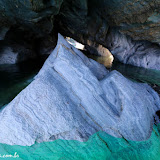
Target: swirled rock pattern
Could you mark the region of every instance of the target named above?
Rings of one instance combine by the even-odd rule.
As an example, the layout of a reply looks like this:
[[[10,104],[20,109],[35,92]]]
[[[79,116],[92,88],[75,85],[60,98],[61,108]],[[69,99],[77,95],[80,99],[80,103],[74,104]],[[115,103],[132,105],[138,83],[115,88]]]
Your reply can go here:
[[[106,45],[107,47],[111,52],[119,61],[123,63],[141,67],[146,68],[160,70],[160,46],[156,44],[151,43],[147,41],[136,41],[127,36],[124,35],[119,32],[115,29],[111,29],[108,33],[106,40]]]
[[[121,62],[141,67],[160,70],[160,31],[160,1],[158,0],[153,1],[143,0],[139,1],[135,0],[105,0],[99,1],[95,0],[91,1],[84,0],[80,2],[77,0],[74,1],[70,0],[65,0],[62,5],[57,23],[59,26],[61,33],[74,38],[87,46],[87,48],[93,47],[92,44],[102,45],[110,49],[113,53]],[[111,37],[110,30],[117,28],[113,32]],[[116,48],[116,51],[112,50]]]
[[[128,140],[134,140],[139,141],[148,139],[150,136],[152,131],[153,117],[155,113],[160,107],[160,99],[158,95],[151,87],[146,84],[137,83],[129,80],[124,77],[117,71],[108,72],[104,66],[86,57],[79,51],[68,44],[60,34],[57,46],[45,63],[33,82],[20,93],[16,96],[14,100],[7,105],[0,113],[0,125],[2,129],[0,131],[0,143],[23,145],[32,145],[36,142],[51,141],[58,139],[86,141],[90,136],[98,131],[104,131],[109,134],[116,137],[123,137]]]

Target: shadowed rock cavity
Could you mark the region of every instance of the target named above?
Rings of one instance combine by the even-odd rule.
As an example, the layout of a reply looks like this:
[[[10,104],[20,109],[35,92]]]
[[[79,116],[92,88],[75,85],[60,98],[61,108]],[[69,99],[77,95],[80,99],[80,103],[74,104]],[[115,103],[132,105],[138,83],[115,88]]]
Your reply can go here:
[[[130,64],[136,66],[147,68],[160,70],[160,47],[158,44],[154,44],[150,42],[146,41],[137,41],[128,36],[126,36],[118,32],[117,29],[111,29],[108,33],[106,37],[106,42],[105,40],[106,46],[117,59],[121,62],[126,64]]]
[[[59,34],[58,42],[56,47],[45,63],[33,82],[20,93],[16,96],[14,100],[7,105],[0,113],[0,125],[2,129],[0,132],[0,143],[23,145],[31,145],[35,143],[35,141],[40,142],[58,139],[86,141],[91,135],[99,131],[104,131],[109,134],[116,137],[123,137],[126,139],[139,141],[148,139],[151,134],[155,112],[160,109],[160,99],[158,95],[151,87],[146,84],[136,83],[129,80],[124,77],[117,71],[108,72],[104,66],[91,59],[89,59],[81,52],[73,47],[65,41],[63,37]]]
[[[1,0],[0,3],[0,19],[1,23],[0,26],[4,27],[11,27],[16,25],[23,30],[30,29],[30,32],[33,32],[37,34],[37,36],[39,36],[47,33],[48,32],[49,34],[53,27],[53,23],[52,20],[49,20],[50,17],[55,15],[58,14],[60,7],[62,3],[62,0],[57,1],[53,0],[46,0],[48,1],[42,0],[15,0],[17,1],[11,0]]]
[[[1,0],[0,3],[0,40],[5,40],[6,33],[13,28],[16,30],[20,30],[24,34],[30,35],[28,39],[24,42],[27,43],[27,47],[18,43],[17,46],[24,48],[24,52],[28,51],[28,40],[35,41],[32,44],[31,49],[36,44],[36,50],[41,54],[49,54],[55,46],[55,41],[53,37],[59,32],[66,36],[71,37],[79,42],[86,45],[86,47],[89,51],[96,50],[93,52],[98,52],[94,44],[98,46],[108,47],[113,53],[121,62],[152,69],[159,69],[159,46],[151,43],[155,43],[160,44],[160,11],[159,13],[160,4],[159,0],[150,1],[144,0],[139,1],[135,0],[118,1],[112,0],[103,0],[99,1],[95,0],[90,1],[86,0],[59,0],[61,1],[53,0],[19,0],[15,1],[11,0]],[[11,46],[7,46],[8,55],[2,56],[5,52],[3,50],[1,55],[3,64],[5,58],[14,54],[8,51],[8,47],[14,50]],[[13,63],[17,57],[14,55],[12,60],[6,61]],[[115,28],[117,29],[114,34],[114,36],[109,34]],[[133,40],[144,40],[139,42]],[[17,53],[17,50],[12,52]],[[129,35],[132,38],[128,38]],[[34,52],[34,49],[30,52]],[[150,41],[150,43],[145,41]],[[27,56],[27,58],[31,56]]]
[[[156,69],[160,70],[160,49],[159,45],[160,41],[160,12],[159,14],[160,3],[158,0],[154,1],[149,1],[145,0],[141,1],[132,0],[126,1],[115,1],[111,0],[103,1],[105,0],[99,1],[94,0],[90,1],[84,0],[80,2],[77,0],[65,0],[62,5],[56,21],[59,26],[61,33],[68,36],[72,37],[78,41],[86,45],[88,50],[92,52],[93,44],[100,45],[109,49],[115,56],[118,59],[122,62],[125,63],[146,68]],[[157,44],[151,44],[156,42]]]
[[[0,22],[1,20],[0,29],[0,64],[12,64],[21,62],[29,59],[34,58],[42,54],[50,54],[56,44],[55,37],[53,33],[53,24],[54,20],[53,19],[54,15],[58,14],[60,7],[62,3],[62,0],[58,1],[52,0],[43,1],[45,0],[3,0],[0,3]]]

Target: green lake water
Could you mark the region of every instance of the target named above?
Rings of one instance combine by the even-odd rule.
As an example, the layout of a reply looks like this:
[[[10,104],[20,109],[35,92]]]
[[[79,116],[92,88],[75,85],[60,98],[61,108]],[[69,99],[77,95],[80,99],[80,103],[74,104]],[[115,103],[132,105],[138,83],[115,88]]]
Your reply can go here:
[[[35,142],[34,146],[20,146],[12,145],[0,144],[0,159],[11,159],[34,160],[160,160],[160,125],[154,125],[151,137],[146,141],[137,142],[135,141],[128,141],[122,138],[116,138],[109,135],[104,132],[99,132],[91,136],[87,142],[72,141],[64,140],[56,140],[52,142],[44,142],[39,144]],[[44,61],[34,61],[29,63],[23,63],[19,65],[0,65],[0,76],[1,74],[0,83],[0,105],[1,107],[8,103],[23,89],[31,82],[41,67]],[[146,83],[153,84],[160,86],[160,71],[152,70],[145,69],[128,65],[125,65],[118,62],[115,62],[110,70],[117,70],[127,77],[133,80]],[[3,158],[3,156],[10,156],[10,158]]]
[[[99,132],[91,136],[87,142],[82,142],[70,140],[56,140],[52,142],[35,143],[33,146],[20,146],[12,145],[14,146],[4,144],[0,144],[0,152],[1,156],[9,155],[14,156],[15,153],[18,158],[9,158],[11,159],[34,160],[160,160],[160,125],[154,127],[151,137],[148,140],[139,142],[133,141],[128,141],[122,138],[116,138],[109,135],[104,132]]]

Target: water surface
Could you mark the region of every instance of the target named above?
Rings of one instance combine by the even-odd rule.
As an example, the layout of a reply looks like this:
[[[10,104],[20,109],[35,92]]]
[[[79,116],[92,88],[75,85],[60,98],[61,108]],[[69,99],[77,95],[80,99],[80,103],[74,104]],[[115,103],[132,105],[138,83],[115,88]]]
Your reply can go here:
[[[42,66],[44,61],[44,58],[40,59],[34,60],[31,61],[27,61],[19,64],[3,65],[0,65],[0,108],[4,105],[8,103],[22,90],[32,81],[34,77],[38,72]]]

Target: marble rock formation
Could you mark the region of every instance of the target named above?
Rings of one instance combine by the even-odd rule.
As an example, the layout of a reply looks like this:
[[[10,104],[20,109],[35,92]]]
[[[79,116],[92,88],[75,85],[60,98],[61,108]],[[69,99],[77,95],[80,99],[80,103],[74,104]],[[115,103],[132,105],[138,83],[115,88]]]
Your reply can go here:
[[[1,0],[0,3],[0,19],[1,23],[0,26],[1,30],[5,30],[5,28],[9,28],[16,25],[16,28],[20,28],[22,30],[31,30],[27,33],[31,34],[29,33],[33,32],[37,34],[37,35],[41,35],[49,33],[53,28],[53,24],[52,20],[49,20],[49,17],[53,17],[54,15],[58,14],[60,7],[62,3],[62,0],[57,1],[53,0],[46,0],[48,1],[40,0],[15,0],[17,1],[11,0]]]
[[[36,142],[51,141],[58,139],[86,141],[91,135],[99,131],[104,131],[109,134],[116,137],[123,137],[128,140],[134,140],[139,141],[148,139],[150,136],[152,131],[153,117],[155,113],[160,107],[160,99],[158,95],[151,87],[146,84],[137,83],[129,80],[124,77],[117,71],[108,72],[104,66],[86,57],[79,51],[67,43],[61,35],[59,34],[58,42],[56,47],[45,63],[33,82],[15,97],[0,113],[0,124],[1,128],[0,133],[0,143],[23,145],[32,145]]]
[[[139,1],[135,0],[103,0],[99,1],[95,0],[90,1],[84,0],[80,1],[76,0],[65,0],[62,4],[60,12],[58,15],[58,19],[56,24],[58,24],[60,32],[75,39],[80,42],[87,46],[87,47],[90,52],[90,42],[94,43],[98,45],[102,45],[107,48],[110,44],[110,41],[112,41],[112,48],[116,48],[116,51],[115,57],[119,59],[121,62],[130,64],[141,67],[155,69],[160,69],[160,46],[157,44],[160,44],[160,5],[160,1],[158,0],[153,1],[143,0]],[[121,35],[120,37],[119,34],[115,33],[114,42],[112,40],[113,37],[110,36],[110,30],[115,28]],[[139,40],[143,40],[143,42],[139,42]],[[152,43],[145,42],[147,41]]]
[[[5,40],[7,32],[12,32],[17,39],[18,32],[22,32],[22,35],[27,35],[24,40],[26,44],[31,42],[34,51],[35,50],[40,54],[44,53],[49,55],[54,45],[54,36],[59,32],[66,36],[71,37],[87,46],[90,50],[94,49],[89,44],[89,42],[105,48],[108,46],[106,39],[108,39],[109,30],[115,27],[123,36],[130,36],[134,40],[141,40],[148,41],[152,43],[160,44],[160,9],[160,0],[151,1],[147,0],[136,1],[138,0],[103,0],[99,1],[95,0],[90,1],[86,0],[22,0],[1,0],[0,3],[0,40]],[[151,47],[150,44],[142,44],[138,42],[133,42],[137,45],[131,44],[123,44],[118,36],[116,39],[119,40],[123,48],[127,46],[123,53],[120,51],[123,55],[124,60],[122,60],[122,55],[119,59],[124,63],[127,62],[132,65],[155,69],[159,68],[159,54],[159,49],[155,49],[156,47]],[[128,54],[133,55],[128,62]],[[20,41],[15,43],[20,44]],[[143,47],[137,47],[141,45]],[[99,53],[99,50],[95,51]],[[114,48],[118,45],[115,45]],[[140,48],[144,47],[144,49]]]
[[[105,43],[106,41],[106,46],[111,52],[119,61],[123,63],[150,69],[153,69],[160,70],[160,47],[158,44],[154,44],[147,41],[138,41],[134,40],[131,38],[122,34],[115,29],[113,29],[108,33]]]
[[[102,43],[105,39],[106,33],[107,35],[108,28],[117,27],[120,32],[131,37],[136,40],[147,40],[156,43],[160,43],[160,32],[159,34],[160,26],[160,1],[158,0],[151,1],[147,0],[143,0],[139,1],[135,0],[104,0],[99,1],[95,0],[90,1],[84,0],[78,1],[80,0],[64,0],[62,4],[61,9],[59,15],[61,29],[66,31],[66,34],[72,34],[75,38],[77,35],[81,35],[82,39],[90,38],[90,40],[98,41]]]

